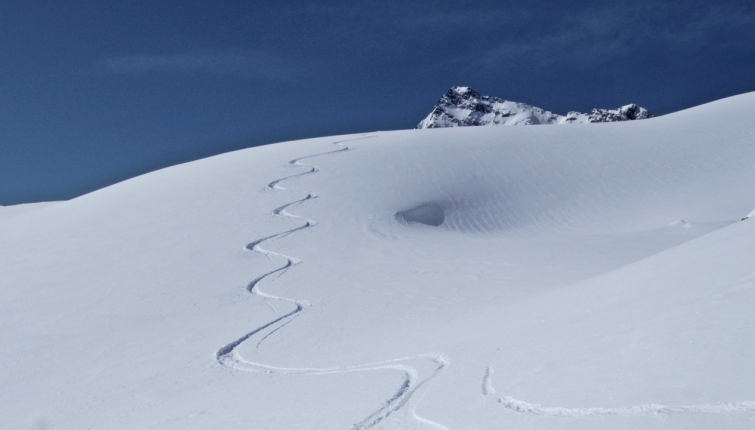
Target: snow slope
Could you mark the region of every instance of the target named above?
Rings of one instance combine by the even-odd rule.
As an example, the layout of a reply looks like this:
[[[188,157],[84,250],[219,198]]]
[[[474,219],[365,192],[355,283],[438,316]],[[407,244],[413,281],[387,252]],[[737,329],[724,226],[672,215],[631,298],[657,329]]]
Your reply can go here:
[[[755,427],[755,248],[755,223],[742,219],[755,208],[755,184],[750,178],[755,159],[755,92],[645,121],[551,127],[483,127],[395,131],[287,142],[230,153],[150,173],[81,197],[0,220],[0,428],[204,429],[213,428],[292,429],[551,429],[749,429]]]
[[[18,216],[47,207],[54,204],[59,202],[41,202],[37,203],[22,204],[7,206],[0,206],[0,220]]]

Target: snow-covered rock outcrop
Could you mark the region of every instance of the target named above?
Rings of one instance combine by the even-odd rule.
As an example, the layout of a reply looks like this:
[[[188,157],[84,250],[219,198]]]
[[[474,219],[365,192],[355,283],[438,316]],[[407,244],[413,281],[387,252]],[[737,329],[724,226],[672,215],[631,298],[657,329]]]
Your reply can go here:
[[[631,120],[646,119],[654,116],[646,109],[636,105],[637,104],[630,104],[614,110],[600,109],[593,109],[590,114],[587,115],[587,121],[573,121],[576,122],[585,122],[589,123],[608,122],[626,121]],[[565,122],[572,122],[568,120],[573,116],[578,117],[584,115],[576,112],[570,112],[567,116]]]
[[[569,112],[565,117],[537,107],[522,103],[504,100],[496,97],[481,95],[469,87],[454,86],[443,95],[430,114],[415,127],[419,129],[470,126],[495,125],[524,125],[549,124],[614,122],[649,118],[654,117],[647,110],[634,104],[630,104],[614,110],[602,109],[594,109],[589,113]]]

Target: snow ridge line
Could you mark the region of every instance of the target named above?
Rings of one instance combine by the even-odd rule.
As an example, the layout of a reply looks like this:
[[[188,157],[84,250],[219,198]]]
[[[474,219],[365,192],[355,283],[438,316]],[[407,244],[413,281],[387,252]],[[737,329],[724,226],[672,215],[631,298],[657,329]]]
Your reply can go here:
[[[416,392],[420,388],[444,370],[448,364],[448,360],[440,354],[425,354],[366,364],[339,367],[319,368],[283,368],[245,360],[236,350],[239,345],[267,329],[273,328],[257,343],[257,348],[268,337],[294,320],[312,305],[307,300],[287,298],[264,292],[259,287],[260,282],[276,273],[280,276],[293,266],[302,263],[300,259],[264,249],[260,245],[264,242],[282,237],[317,225],[314,220],[287,212],[287,208],[300,204],[317,197],[316,193],[308,193],[304,198],[288,203],[273,210],[272,215],[294,219],[303,220],[304,224],[288,230],[258,239],[246,245],[243,250],[262,254],[271,259],[274,256],[287,260],[282,266],[261,275],[251,281],[246,288],[247,292],[265,299],[277,300],[293,303],[296,307],[291,311],[261,326],[220,348],[215,355],[218,364],[238,370],[291,375],[321,375],[350,372],[382,370],[396,370],[404,373],[404,381],[392,397],[385,400],[378,410],[351,427],[352,430],[364,430],[374,427],[405,406]],[[292,191],[280,185],[286,181],[319,171],[318,166],[303,164],[300,160],[350,150],[343,142],[375,137],[375,135],[363,135],[358,138],[333,142],[339,149],[307,156],[288,161],[290,165],[307,168],[304,172],[278,179],[267,184],[262,191]],[[419,360],[431,361],[437,366],[429,376],[420,379],[418,369],[405,363]],[[440,424],[420,417],[412,409],[412,417],[421,423],[443,430],[450,430]]]
[[[601,415],[632,416],[656,414],[685,413],[693,412],[704,413],[723,413],[755,411],[755,401],[751,401],[727,403],[693,405],[673,406],[654,404],[645,404],[614,408],[591,407],[587,408],[545,407],[539,404],[529,403],[510,397],[503,397],[498,400],[506,408],[519,413],[526,413],[543,416],[576,418]]]

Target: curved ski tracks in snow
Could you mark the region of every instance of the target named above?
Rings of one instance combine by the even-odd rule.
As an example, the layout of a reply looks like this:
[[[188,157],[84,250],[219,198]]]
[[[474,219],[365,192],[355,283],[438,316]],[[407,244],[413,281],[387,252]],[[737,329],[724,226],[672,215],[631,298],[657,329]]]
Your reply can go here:
[[[755,401],[678,406],[672,406],[656,404],[645,404],[614,408],[591,407],[587,408],[545,407],[539,404],[529,403],[510,397],[502,397],[497,401],[505,407],[515,412],[554,417],[569,417],[576,418],[600,415],[632,416],[654,414],[685,413],[693,412],[704,413],[723,413],[755,411]]]
[[[444,370],[449,361],[441,354],[425,354],[417,356],[404,357],[381,362],[341,367],[317,368],[284,368],[246,360],[237,351],[238,346],[256,336],[268,332],[257,342],[257,347],[268,337],[301,315],[312,305],[307,300],[288,298],[274,295],[261,290],[258,285],[265,279],[276,274],[281,275],[294,266],[301,263],[300,259],[264,249],[260,245],[264,242],[286,236],[316,225],[315,221],[286,211],[289,207],[297,205],[317,197],[315,193],[308,193],[304,198],[288,203],[273,210],[271,214],[294,220],[300,220],[305,223],[289,230],[258,239],[246,245],[245,250],[259,253],[269,258],[278,257],[286,261],[283,265],[256,278],[247,285],[247,291],[266,300],[277,300],[291,303],[296,306],[293,310],[261,326],[220,348],[215,354],[218,362],[222,365],[240,370],[290,375],[323,375],[339,373],[384,370],[395,370],[404,374],[404,381],[392,397],[386,399],[376,411],[350,428],[354,430],[363,430],[371,428],[383,422],[391,415],[406,406],[412,397],[419,389]],[[334,142],[338,149],[291,160],[289,164],[305,168],[304,172],[278,179],[268,183],[263,190],[270,191],[278,190],[292,191],[280,185],[286,181],[320,171],[317,166],[300,163],[304,159],[346,151],[350,149],[344,142],[374,137],[374,135],[363,135],[362,137]],[[434,362],[435,368],[429,376],[421,377],[418,370],[408,363],[420,360]],[[417,422],[442,430],[448,430],[446,427],[418,416],[412,408],[411,415]]]

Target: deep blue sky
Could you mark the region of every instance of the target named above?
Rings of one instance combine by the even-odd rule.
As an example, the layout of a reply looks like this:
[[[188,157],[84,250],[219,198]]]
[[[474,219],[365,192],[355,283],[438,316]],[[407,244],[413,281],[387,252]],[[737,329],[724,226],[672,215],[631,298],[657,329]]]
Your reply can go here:
[[[227,151],[272,142],[334,134],[413,128],[451,85],[469,85],[482,93],[532,104],[559,113],[596,107],[613,108],[633,101],[659,115],[755,89],[755,1],[528,1],[432,1],[304,2],[290,1],[43,1],[4,1],[0,8],[0,205],[69,198],[158,168]]]

